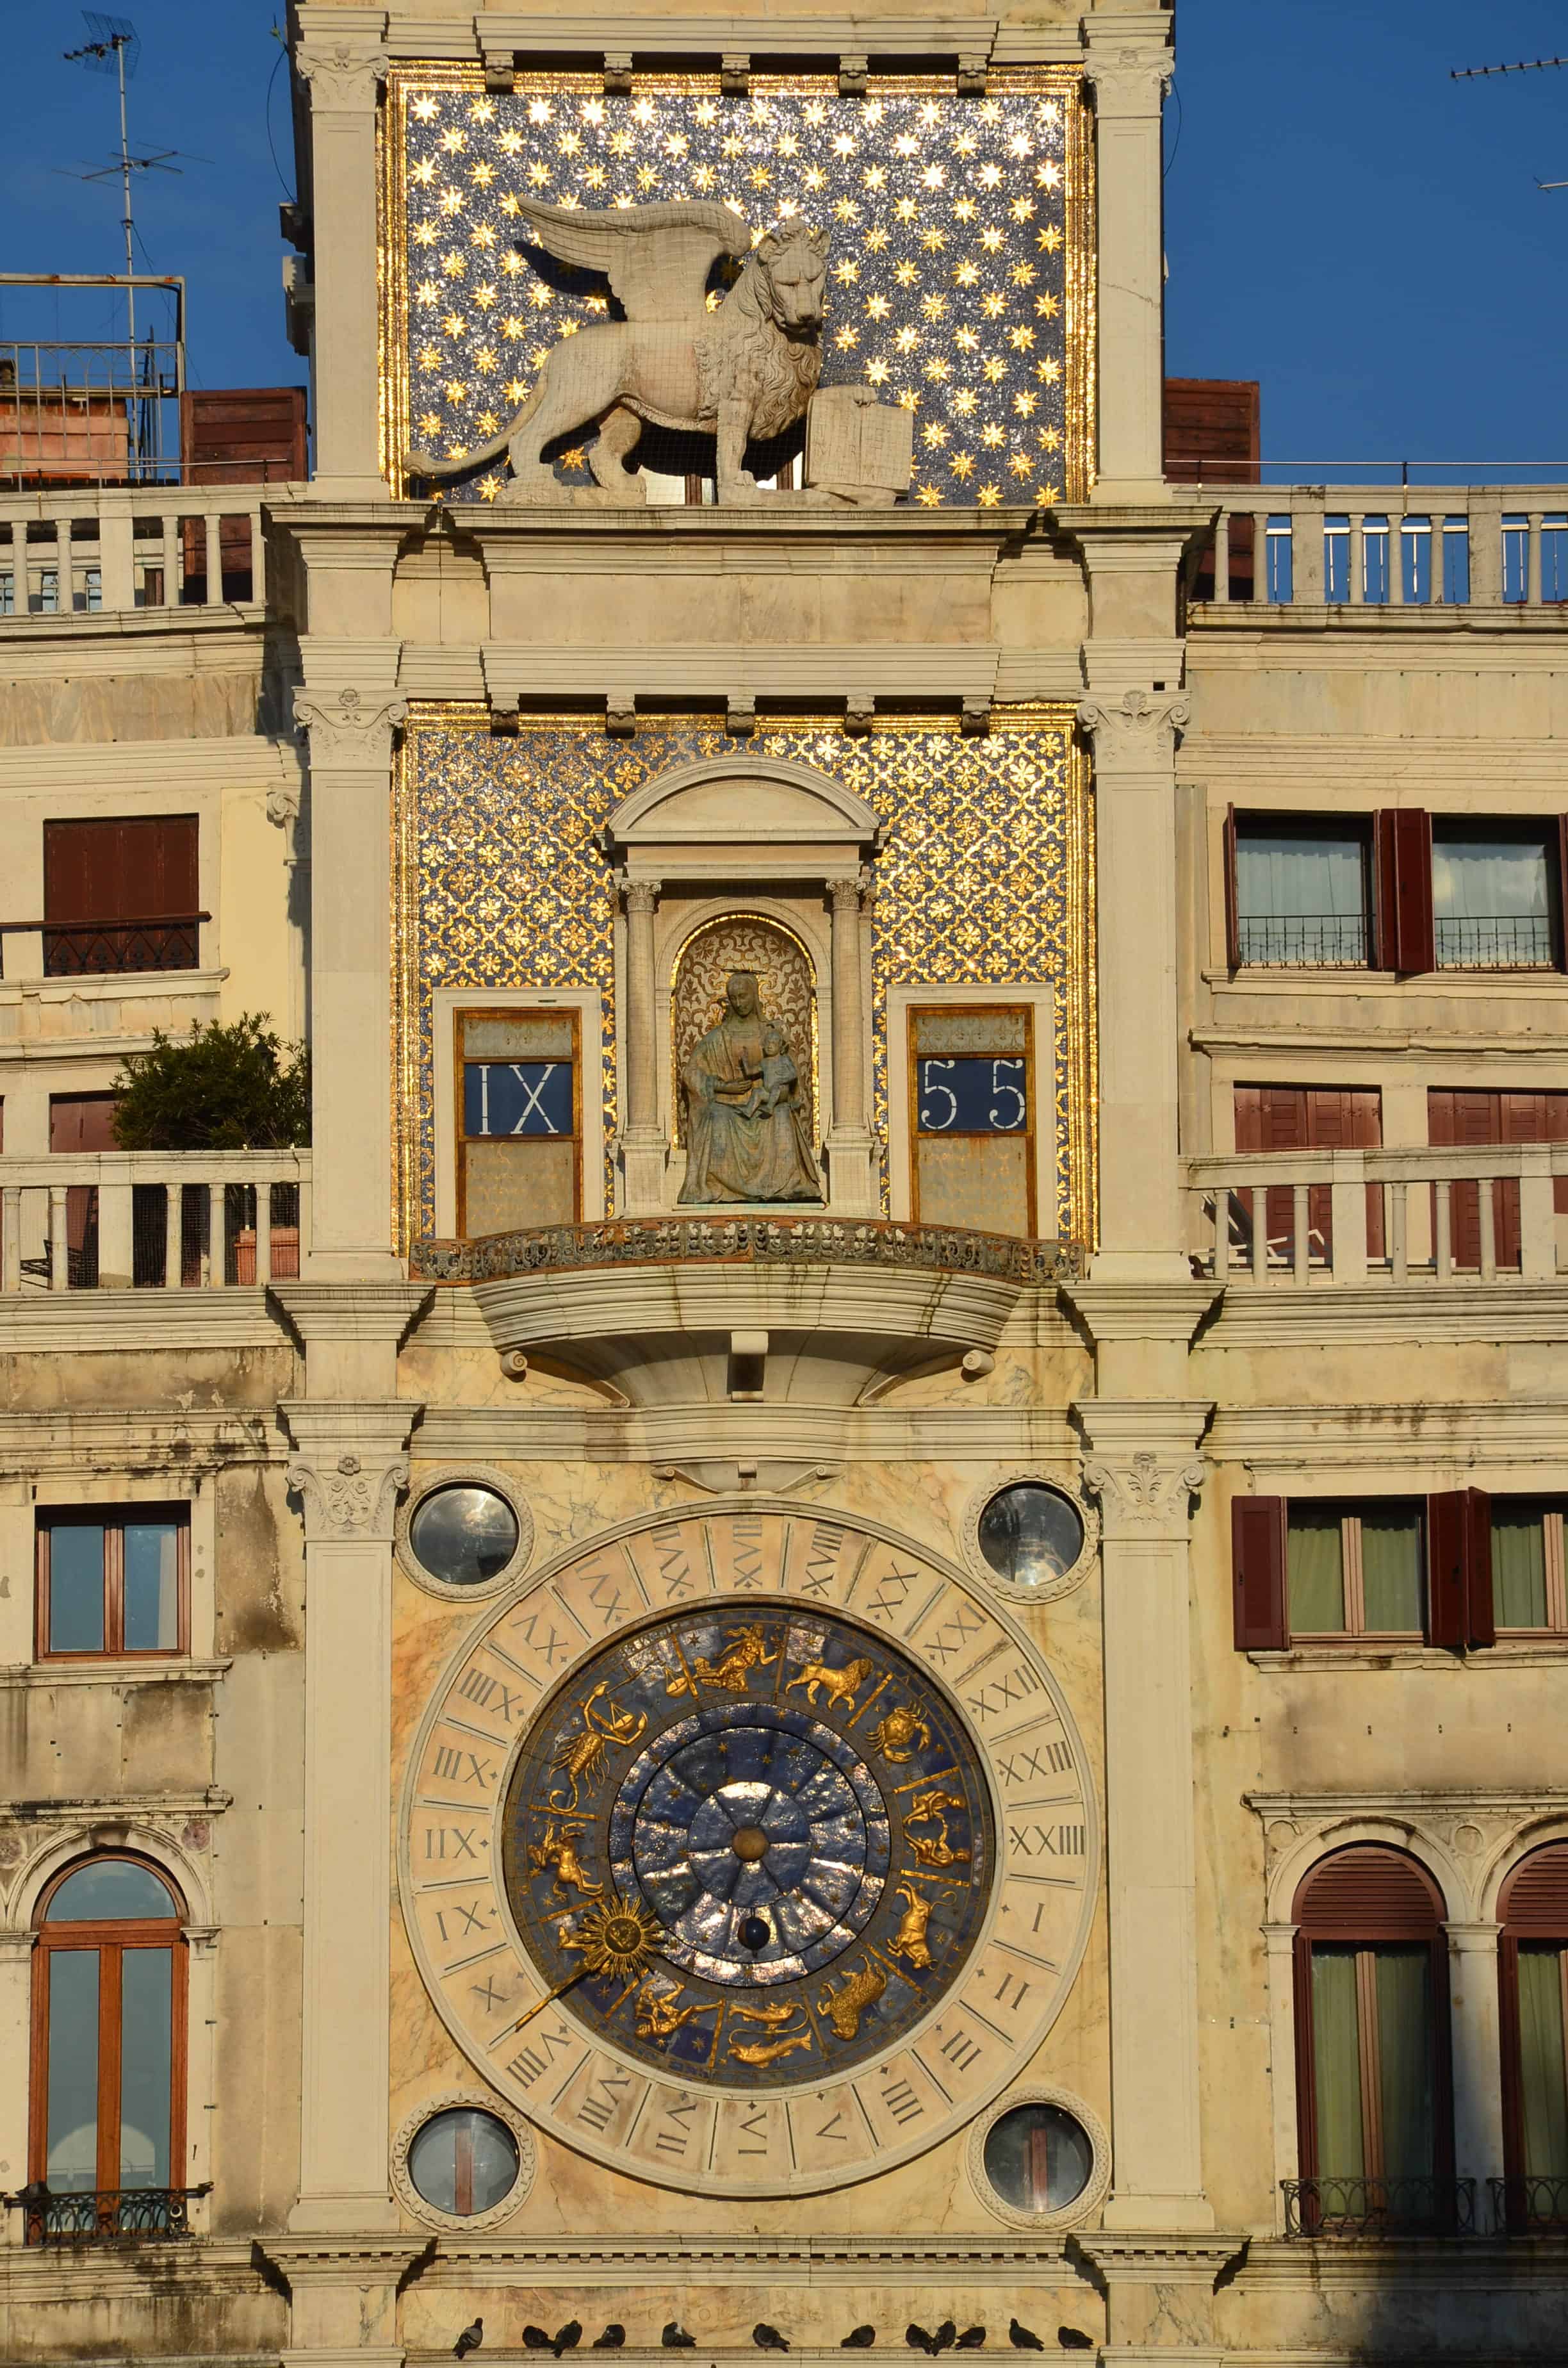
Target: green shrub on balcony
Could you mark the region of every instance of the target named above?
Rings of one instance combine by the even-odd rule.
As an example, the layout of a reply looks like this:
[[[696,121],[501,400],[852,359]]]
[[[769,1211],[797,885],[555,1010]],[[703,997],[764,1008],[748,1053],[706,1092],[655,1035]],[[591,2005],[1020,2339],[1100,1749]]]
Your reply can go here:
[[[128,1055],[113,1087],[118,1098],[114,1119],[115,1140],[125,1150],[199,1151],[281,1148],[309,1144],[311,1125],[310,1055],[304,1044],[286,1042],[267,1025],[268,1015],[246,1013],[232,1024],[192,1022],[188,1037],[179,1042],[155,1030],[151,1050]]]

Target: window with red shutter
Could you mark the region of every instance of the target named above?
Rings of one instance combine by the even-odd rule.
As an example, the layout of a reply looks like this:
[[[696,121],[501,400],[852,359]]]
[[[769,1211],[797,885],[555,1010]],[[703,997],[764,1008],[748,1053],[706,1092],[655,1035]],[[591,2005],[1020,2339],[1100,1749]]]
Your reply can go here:
[[[1427,1499],[1429,1638],[1434,1645],[1456,1651],[1494,1644],[1490,1508],[1486,1492],[1469,1489],[1435,1494]]]
[[[1428,1089],[1428,1141],[1434,1147],[1484,1148],[1512,1144],[1568,1142],[1568,1092],[1436,1088]],[[1479,1183],[1460,1180],[1449,1187],[1450,1249],[1455,1267],[1478,1270],[1481,1263]],[[1517,1268],[1520,1262],[1520,1222],[1517,1180],[1499,1178],[1492,1184],[1495,1258],[1499,1268]],[[1554,1209],[1559,1215],[1568,1214],[1568,1177],[1554,1178]],[[1433,1225],[1436,1237],[1437,1199],[1433,1193]]]
[[[1373,818],[1377,962],[1380,967],[1408,974],[1430,971],[1436,964],[1433,912],[1432,830],[1430,815],[1421,809],[1403,808],[1379,812]]]
[[[1277,1497],[1237,1497],[1232,1504],[1234,1645],[1238,1651],[1283,1649],[1288,1642],[1285,1597],[1285,1500]]]
[[[199,958],[198,818],[194,815],[78,819],[44,824],[44,972],[50,976],[196,968]]]

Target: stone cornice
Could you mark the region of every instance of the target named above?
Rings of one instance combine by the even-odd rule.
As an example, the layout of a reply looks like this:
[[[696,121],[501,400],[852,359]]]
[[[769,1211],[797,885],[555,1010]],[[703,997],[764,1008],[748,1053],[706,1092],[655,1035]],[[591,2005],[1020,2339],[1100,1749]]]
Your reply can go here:
[[[1309,1290],[1233,1283],[1226,1289],[1216,1320],[1205,1336],[1204,1348],[1286,1348],[1341,1344],[1377,1348],[1411,1340],[1427,1343],[1437,1326],[1445,1342],[1535,1342],[1559,1346],[1568,1339],[1568,1282],[1528,1284],[1505,1278],[1494,1283],[1339,1285]]]
[[[746,15],[533,15],[513,8],[494,8],[449,18],[393,10],[387,25],[386,46],[398,57],[470,61],[493,56],[548,59],[623,53],[652,65],[668,57],[710,60],[752,52],[816,62],[857,55],[890,66],[903,59],[975,58],[994,63],[1078,63],[1084,50],[1075,17],[1055,26],[1006,25],[994,16],[815,16],[784,19]],[[308,11],[315,20],[336,11]]]
[[[204,1408],[180,1412],[166,1408],[86,1409],[51,1408],[46,1421],[35,1411],[0,1413],[0,1474],[50,1475],[78,1473],[112,1474],[153,1466],[171,1481],[235,1466],[281,1464],[288,1450],[270,1410]],[[68,1347],[122,1348],[125,1342],[106,1340],[101,1337],[66,1343]],[[0,1330],[0,1349],[15,1345]]]
[[[1263,1465],[1271,1471],[1341,1466],[1348,1461],[1371,1468],[1415,1468],[1435,1477],[1446,1470],[1468,1475],[1494,1462],[1536,1465],[1544,1460],[1568,1462],[1568,1397],[1536,1397],[1499,1401],[1305,1404],[1225,1406],[1217,1414],[1204,1449],[1216,1463]]]
[[[422,1421],[412,1450],[421,1461],[644,1463],[673,1469],[708,1461],[746,1464],[761,1460],[836,1472],[846,1463],[955,1462],[1011,1467],[1038,1462],[1070,1478],[1078,1466],[1080,1445],[1061,1409],[958,1405],[900,1411],[896,1406],[776,1406],[678,1402],[631,1408],[600,1405],[528,1406],[526,1386],[505,1406],[432,1409]]]
[[[366,1281],[342,1284],[306,1280],[274,1282],[270,1292],[301,1338],[310,1344],[326,1341],[360,1343],[389,1340],[400,1343],[415,1326],[431,1296],[432,1285],[423,1282]]]

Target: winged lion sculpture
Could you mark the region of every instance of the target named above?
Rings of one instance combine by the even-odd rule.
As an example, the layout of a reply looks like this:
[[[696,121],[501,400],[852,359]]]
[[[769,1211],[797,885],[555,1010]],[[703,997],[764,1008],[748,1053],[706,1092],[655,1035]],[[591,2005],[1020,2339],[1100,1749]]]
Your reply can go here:
[[[829,235],[791,223],[754,244],[749,225],[722,203],[682,200],[593,213],[519,199],[518,210],[541,246],[557,260],[604,274],[627,317],[596,324],[561,341],[549,354],[531,393],[506,427],[488,443],[451,459],[415,451],[408,467],[422,478],[448,479],[507,454],[512,472],[503,500],[560,503],[564,491],[540,455],[550,442],[597,424],[599,438],[587,456],[597,491],[576,498],[625,503],[645,499],[643,485],[624,465],[646,423],[715,435],[718,500],[730,505],[770,499],[743,465],[747,441],[776,437],[802,416],[819,378]],[[745,257],[737,279],[714,311],[706,306],[708,274],[720,256]]]

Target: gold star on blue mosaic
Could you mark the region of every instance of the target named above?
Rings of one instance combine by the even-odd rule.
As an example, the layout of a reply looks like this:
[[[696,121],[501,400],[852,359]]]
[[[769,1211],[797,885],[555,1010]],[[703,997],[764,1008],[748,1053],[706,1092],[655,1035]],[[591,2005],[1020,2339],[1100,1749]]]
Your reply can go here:
[[[386,346],[391,468],[401,487],[407,450],[423,443],[453,459],[494,438],[525,401],[551,348],[608,314],[608,290],[582,274],[563,272],[529,244],[517,199],[601,210],[688,199],[723,201],[761,234],[790,221],[832,233],[821,383],[861,383],[915,414],[915,469],[907,499],[923,507],[1042,504],[1082,494],[1089,482],[1092,315],[1087,239],[1087,153],[1079,82],[1067,69],[994,75],[984,98],[960,97],[937,78],[873,78],[867,98],[841,97],[835,77],[754,75],[750,96],[722,95],[716,77],[649,74],[628,97],[606,97],[597,77],[556,73],[520,76],[513,95],[483,93],[470,71],[396,71],[390,88],[391,313]],[[451,486],[452,500],[494,500],[505,481],[494,466]],[[563,484],[589,482],[582,438],[556,461]]]

